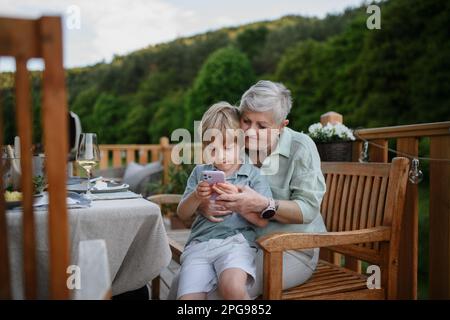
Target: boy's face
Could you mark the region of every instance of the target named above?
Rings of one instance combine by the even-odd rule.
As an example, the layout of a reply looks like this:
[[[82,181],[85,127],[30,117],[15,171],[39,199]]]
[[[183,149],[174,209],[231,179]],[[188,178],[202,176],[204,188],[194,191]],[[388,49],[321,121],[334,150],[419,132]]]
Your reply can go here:
[[[226,171],[230,169],[235,165],[240,162],[240,150],[239,146],[235,137],[227,139],[222,143],[218,140],[214,141],[205,148],[206,157],[205,159],[207,163],[213,163],[218,170]]]

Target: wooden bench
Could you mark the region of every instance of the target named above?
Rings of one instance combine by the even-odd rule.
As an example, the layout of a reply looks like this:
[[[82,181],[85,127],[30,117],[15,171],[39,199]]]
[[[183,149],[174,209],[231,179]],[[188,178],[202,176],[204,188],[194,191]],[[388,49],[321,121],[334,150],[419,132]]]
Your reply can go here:
[[[322,202],[321,211],[328,233],[278,233],[261,237],[257,241],[264,251],[263,299],[395,299],[397,294],[398,258],[399,243],[409,164],[407,158],[396,158],[390,163],[339,163],[323,162],[322,168],[326,181],[327,191]],[[309,280],[303,284],[286,290],[282,290],[282,251],[315,248],[324,248],[315,272]],[[336,253],[344,254],[348,262],[362,260],[380,267],[381,273],[381,289],[369,289],[367,285],[367,275],[343,266],[335,258]],[[189,229],[168,231],[174,261],[178,262],[189,234]],[[157,204],[172,203],[180,199],[179,195],[161,196],[157,200]]]

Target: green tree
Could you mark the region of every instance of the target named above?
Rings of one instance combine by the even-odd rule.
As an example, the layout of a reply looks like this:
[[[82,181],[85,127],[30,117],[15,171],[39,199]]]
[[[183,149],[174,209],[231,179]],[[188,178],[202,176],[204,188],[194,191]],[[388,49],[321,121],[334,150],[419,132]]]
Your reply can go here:
[[[248,87],[255,82],[255,77],[250,63],[246,55],[237,49],[232,47],[227,47],[216,51],[208,58],[196,77],[194,84],[187,96],[186,108],[186,118],[185,127],[192,129],[194,120],[200,120],[202,115],[211,104],[222,100],[234,104],[238,103],[241,96]]]
[[[156,112],[150,121],[147,125],[149,138],[151,143],[159,143],[159,137],[166,136],[170,138],[173,131],[179,128],[183,128],[184,122],[184,114],[185,94],[182,90],[171,92],[162,100],[156,103],[155,108]]]
[[[98,98],[95,104],[93,114],[94,121],[93,122],[94,131],[98,134],[99,143],[109,143],[113,144],[118,143],[124,134],[123,121],[127,113],[128,109],[127,101],[111,94],[102,93]]]
[[[253,61],[260,53],[265,44],[267,36],[269,32],[268,28],[264,25],[256,28],[252,28],[246,29],[238,34],[236,41],[237,47],[249,57],[249,59]]]
[[[70,109],[79,116],[82,127],[85,132],[91,132],[96,129],[95,126],[95,122],[94,107],[99,96],[99,94],[95,87],[91,87],[84,90],[77,95]]]
[[[123,135],[117,143],[130,144],[144,144],[149,143],[149,137],[146,129],[148,125],[149,121],[149,113],[147,108],[142,105],[138,104],[139,105],[134,105],[128,109],[128,111],[121,125]]]

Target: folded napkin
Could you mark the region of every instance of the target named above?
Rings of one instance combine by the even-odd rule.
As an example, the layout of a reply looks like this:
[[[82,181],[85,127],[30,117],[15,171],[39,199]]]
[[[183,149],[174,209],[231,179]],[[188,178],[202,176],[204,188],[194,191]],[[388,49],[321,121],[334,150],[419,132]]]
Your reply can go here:
[[[97,190],[106,190],[108,188],[108,184],[105,182],[100,180],[96,182],[93,188],[95,188]]]
[[[109,193],[99,193],[91,194],[91,199],[94,200],[110,200],[127,199],[131,199],[142,198],[142,194],[137,194],[131,191],[127,190],[128,191]]]
[[[90,206],[91,204],[91,200],[87,198],[86,197],[85,195],[76,193],[74,192],[68,192],[68,195],[66,199],[68,209],[81,208],[85,208]],[[48,207],[49,201],[48,193],[44,192],[41,197],[36,198],[33,205],[35,209],[45,209]]]

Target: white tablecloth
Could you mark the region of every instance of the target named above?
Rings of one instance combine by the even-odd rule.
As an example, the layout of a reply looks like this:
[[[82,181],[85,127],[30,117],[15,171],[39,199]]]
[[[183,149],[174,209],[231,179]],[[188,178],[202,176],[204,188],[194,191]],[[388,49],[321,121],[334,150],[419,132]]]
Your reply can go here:
[[[161,269],[168,265],[171,259],[171,253],[160,210],[158,206],[144,199],[136,199],[93,201],[91,208],[69,210],[70,242],[72,264],[77,264],[78,245],[81,240],[104,239],[106,243],[112,286],[112,294],[115,295],[142,287],[160,273]],[[9,211],[7,212],[13,298],[18,299],[23,299],[22,273],[23,273],[21,211]],[[48,260],[47,211],[35,211],[37,231],[38,287],[38,298],[43,299],[48,298]]]

